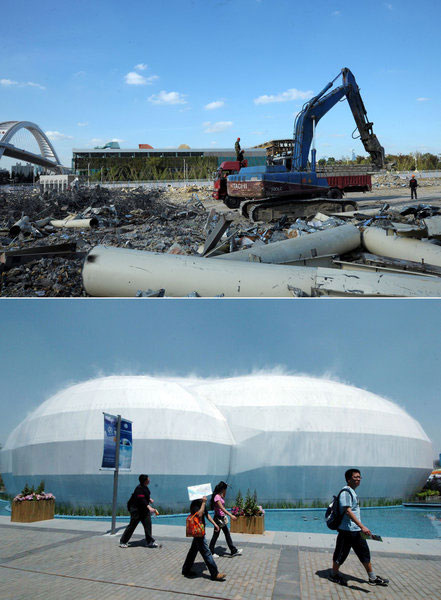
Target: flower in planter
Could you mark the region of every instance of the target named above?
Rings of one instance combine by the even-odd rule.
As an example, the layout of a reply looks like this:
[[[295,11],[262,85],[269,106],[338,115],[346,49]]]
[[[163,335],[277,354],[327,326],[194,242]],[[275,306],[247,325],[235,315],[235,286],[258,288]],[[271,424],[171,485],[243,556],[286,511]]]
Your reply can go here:
[[[21,493],[14,497],[13,502],[33,501],[48,500],[55,500],[55,496],[53,494],[44,492],[44,481],[41,481],[40,484],[36,490],[34,490],[34,487],[29,488],[27,482]]]
[[[231,513],[235,516],[245,516],[247,517],[260,516],[264,515],[264,510],[261,506],[257,504],[257,494],[255,490],[253,496],[248,488],[247,494],[245,500],[244,499],[239,489],[239,491],[236,498],[235,505],[231,510]]]

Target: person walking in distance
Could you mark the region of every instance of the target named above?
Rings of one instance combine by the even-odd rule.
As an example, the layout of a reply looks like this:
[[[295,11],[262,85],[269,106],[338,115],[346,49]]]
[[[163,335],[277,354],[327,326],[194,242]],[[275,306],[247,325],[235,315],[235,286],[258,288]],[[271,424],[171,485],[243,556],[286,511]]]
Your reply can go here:
[[[231,553],[231,556],[237,556],[242,554],[242,550],[235,547],[232,540],[228,526],[228,515],[232,520],[236,520],[237,518],[225,508],[225,497],[228,485],[228,484],[221,480],[216,486],[213,492],[211,500],[211,509],[214,510],[214,521],[218,526],[218,530],[215,529],[209,546],[214,558],[220,557],[215,552],[215,546],[221,530],[224,534],[226,541]]]
[[[215,562],[206,540],[205,533],[205,515],[213,525],[216,531],[220,529],[213,520],[206,510],[206,496],[201,499],[192,500],[190,507],[190,514],[187,518],[186,529],[186,533],[187,537],[193,537],[192,543],[185,560],[182,570],[182,574],[186,577],[193,577],[198,574],[192,569],[197,553],[200,553],[210,573],[212,579],[216,581],[223,581],[226,577],[225,573],[220,573]]]
[[[146,543],[148,548],[157,548],[158,545],[152,536],[152,531],[151,514],[158,514],[158,511],[151,506],[153,500],[150,495],[150,491],[148,487],[150,480],[149,475],[141,474],[139,477],[139,484],[135,489],[127,504],[128,509],[130,513],[130,521],[122,535],[120,541],[120,548],[128,548],[128,542],[137,526],[141,522],[144,528]]]
[[[415,179],[415,175],[412,175],[410,181],[409,180],[409,185],[411,192],[411,199],[417,199],[417,191],[418,183],[416,177]]]
[[[355,489],[361,484],[361,472],[357,469],[353,468],[346,471],[345,476],[347,484],[342,490],[339,497],[339,507],[343,517],[338,529],[338,535],[335,550],[333,556],[332,570],[329,579],[335,583],[343,585],[347,585],[346,580],[340,575],[339,570],[352,548],[365,569],[368,575],[370,585],[388,586],[389,580],[376,575],[371,564],[370,551],[367,542],[361,535],[364,534],[368,536],[372,535],[370,530],[361,523],[360,516],[360,510],[359,501]]]

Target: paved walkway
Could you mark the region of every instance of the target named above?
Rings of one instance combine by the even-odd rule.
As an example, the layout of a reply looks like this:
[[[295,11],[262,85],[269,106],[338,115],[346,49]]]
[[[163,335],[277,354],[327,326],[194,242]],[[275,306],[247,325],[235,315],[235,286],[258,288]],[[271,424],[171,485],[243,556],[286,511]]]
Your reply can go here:
[[[192,580],[182,577],[181,568],[190,543],[183,527],[154,525],[154,535],[163,546],[158,549],[149,549],[144,546],[141,534],[133,536],[129,549],[119,549],[118,542],[123,526],[115,537],[108,534],[109,522],[70,520],[55,520],[29,524],[10,523],[9,517],[0,517],[0,600],[114,600],[154,600],[210,598],[221,600],[306,600],[365,598],[395,600],[441,600],[441,540],[417,540],[389,538],[383,544],[370,542],[374,567],[377,573],[390,578],[389,588],[377,588],[368,585],[364,570],[351,553],[342,570],[348,579],[348,587],[332,584],[327,577],[336,535],[281,532],[267,532],[264,536],[234,535],[234,541],[244,549],[241,557],[220,556],[216,561],[220,570],[228,573],[226,582],[212,582],[200,556],[194,565],[200,576]],[[225,542],[219,537],[218,551],[225,551]]]

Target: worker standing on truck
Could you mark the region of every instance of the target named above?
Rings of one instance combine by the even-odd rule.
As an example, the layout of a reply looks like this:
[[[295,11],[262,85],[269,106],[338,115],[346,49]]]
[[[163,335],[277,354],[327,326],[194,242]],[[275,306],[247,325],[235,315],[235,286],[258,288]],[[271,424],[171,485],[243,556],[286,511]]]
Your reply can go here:
[[[243,158],[243,151],[241,150],[240,141],[240,137],[238,137],[235,144],[236,160],[240,162],[242,162]]]
[[[409,185],[411,192],[411,199],[415,198],[416,200],[417,198],[417,191],[418,183],[416,177],[415,179],[415,175],[412,175],[410,181],[409,180]]]

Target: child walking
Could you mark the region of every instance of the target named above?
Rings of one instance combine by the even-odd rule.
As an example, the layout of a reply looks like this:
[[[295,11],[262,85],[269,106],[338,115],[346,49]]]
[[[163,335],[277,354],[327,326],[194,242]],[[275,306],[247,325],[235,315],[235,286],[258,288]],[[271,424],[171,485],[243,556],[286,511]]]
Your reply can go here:
[[[193,500],[190,506],[190,516],[187,517],[186,532],[187,537],[193,537],[193,541],[182,568],[182,574],[187,577],[190,577],[198,575],[192,569],[197,553],[200,553],[210,573],[212,579],[216,581],[222,581],[226,578],[226,573],[220,573],[217,567],[207,543],[205,535],[205,515],[212,524],[215,529],[220,530],[206,510],[206,496],[201,499]]]
[[[228,521],[227,514],[232,520],[236,520],[237,518],[225,508],[225,497],[228,485],[228,484],[222,481],[215,486],[211,500],[211,509],[214,509],[214,521],[218,528],[214,530],[212,538],[209,547],[215,559],[220,556],[214,553],[216,543],[221,530],[223,531],[226,541],[231,553],[231,556],[237,556],[242,554],[242,549],[234,547],[228,526]]]

